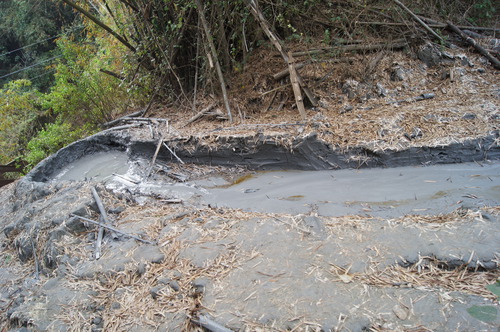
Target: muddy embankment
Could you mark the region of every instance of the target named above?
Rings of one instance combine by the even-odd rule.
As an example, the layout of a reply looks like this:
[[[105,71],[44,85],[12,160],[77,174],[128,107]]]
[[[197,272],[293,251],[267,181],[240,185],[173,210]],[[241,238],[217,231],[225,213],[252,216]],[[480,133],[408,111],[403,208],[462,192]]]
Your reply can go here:
[[[323,142],[313,133],[302,137],[253,135],[225,136],[212,135],[204,137],[176,138],[166,142],[184,162],[217,166],[243,166],[253,170],[315,170],[378,167],[391,167],[459,163],[500,159],[499,133],[495,132],[486,137],[472,139],[443,146],[415,146],[404,149],[390,149],[380,150],[367,146],[361,146],[345,148],[332,146]],[[109,132],[105,134],[99,134],[72,144],[41,163],[25,177],[25,181],[45,182],[50,180],[56,172],[68,164],[82,157],[98,152],[114,150],[125,151],[131,160],[138,158],[153,158],[158,142],[151,140],[139,140],[123,133]],[[177,162],[174,157],[167,149],[161,149],[158,154],[158,159],[167,162]]]
[[[496,310],[494,296],[484,290],[494,282],[498,271],[498,212],[490,206],[456,204],[457,211],[441,215],[403,216],[388,219],[373,216],[365,205],[363,216],[328,217],[316,212],[271,214],[246,212],[206,204],[200,198],[207,191],[195,182],[201,178],[194,176],[186,182],[174,183],[166,167],[189,176],[190,166],[178,164],[175,156],[165,148],[159,150],[155,169],[149,165],[158,147],[158,139],[143,139],[145,134],[136,129],[131,132],[108,131],[74,143],[42,162],[24,178],[0,192],[0,213],[3,217],[4,263],[0,270],[3,281],[0,290],[3,301],[0,309],[6,313],[1,325],[8,330],[23,326],[35,330],[66,330],[71,326],[84,330],[195,330],[193,323],[204,315],[234,330],[283,330],[312,331],[385,329],[456,330],[496,331],[500,323],[498,315],[481,316],[469,310]],[[500,148],[496,134],[439,147],[413,147],[403,150],[377,150],[367,147],[337,148],[324,143],[313,134],[301,136],[215,136],[176,138],[164,141],[184,163],[204,164],[206,169],[239,165],[254,170],[316,170],[477,162],[500,159]],[[101,152],[119,152],[126,155],[130,167],[121,174],[125,179],[120,185],[105,178],[96,182],[95,174],[82,174],[79,181],[54,180],[79,160]],[[103,199],[110,217],[123,232],[137,235],[155,244],[144,244],[111,231],[104,239],[102,258],[94,258],[95,227],[72,215],[98,220],[100,212],[90,191],[95,185]],[[106,172],[110,175],[117,171],[111,162]],[[224,172],[232,172],[234,168],[219,168]]]

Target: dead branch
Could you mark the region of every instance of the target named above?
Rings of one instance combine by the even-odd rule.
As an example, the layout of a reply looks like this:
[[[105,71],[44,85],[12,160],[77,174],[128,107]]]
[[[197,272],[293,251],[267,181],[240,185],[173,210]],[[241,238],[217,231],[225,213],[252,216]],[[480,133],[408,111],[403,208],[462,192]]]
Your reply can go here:
[[[472,38],[468,36],[462,31],[457,27],[450,22],[448,20],[447,25],[449,29],[456,33],[470,45],[474,47],[477,51],[487,58],[493,65],[496,69],[500,69],[500,61],[489,53],[488,51],[481,46]]]
[[[176,154],[164,141],[163,144],[168,151],[182,164],[185,164]]]
[[[139,237],[119,230],[114,227],[100,223],[91,219],[86,218],[75,214],[71,214],[72,217],[75,217],[80,219],[94,224],[99,226],[101,228],[105,228],[109,230],[123,235],[132,238],[141,242],[153,245],[157,244],[156,243],[151,241],[145,240]]]
[[[401,2],[397,0],[393,0],[393,2],[394,2],[409,14],[416,21],[427,31],[439,40],[444,44],[446,45],[448,43],[432,29],[415,14],[402,3]]]
[[[313,49],[305,51],[293,52],[292,54],[294,57],[307,56],[331,52],[337,52],[364,51],[371,51],[387,49],[394,49],[403,48],[408,46],[408,42],[404,39],[399,39],[389,43],[383,43],[360,45],[346,45],[317,49]]]
[[[215,104],[212,104],[203,109],[195,115],[188,120],[181,128],[182,128],[198,120],[212,110],[215,106]]]
[[[283,43],[271,29],[269,24],[259,9],[254,1],[246,0],[247,5],[250,9],[251,12],[272,43],[279,52],[289,68],[289,72],[295,74],[290,76],[297,106],[304,121],[306,118],[305,110],[303,104],[303,100],[300,88],[302,88],[310,100],[313,105],[317,105],[317,100],[311,91],[310,91],[301,77],[296,71],[295,64],[292,53],[287,52]],[[292,77],[296,82],[292,82]]]
[[[193,319],[193,322],[212,332],[233,332],[233,330],[227,328],[209,318],[207,315],[200,315],[197,321]]]

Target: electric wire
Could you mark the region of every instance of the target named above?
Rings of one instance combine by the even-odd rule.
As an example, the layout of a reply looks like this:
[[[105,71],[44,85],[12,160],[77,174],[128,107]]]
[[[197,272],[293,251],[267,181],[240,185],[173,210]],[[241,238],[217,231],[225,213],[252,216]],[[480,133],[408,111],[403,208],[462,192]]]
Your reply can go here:
[[[52,60],[59,58],[60,58],[64,55],[58,55],[42,61],[37,63],[20,69],[0,77],[0,79],[2,79],[18,73],[34,67]]]

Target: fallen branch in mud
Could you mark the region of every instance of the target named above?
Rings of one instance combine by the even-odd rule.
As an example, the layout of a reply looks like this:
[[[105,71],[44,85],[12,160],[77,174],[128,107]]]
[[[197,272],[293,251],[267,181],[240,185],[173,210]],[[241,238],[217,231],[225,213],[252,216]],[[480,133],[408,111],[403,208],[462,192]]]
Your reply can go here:
[[[481,46],[472,38],[468,36],[462,31],[457,27],[450,22],[448,20],[447,25],[447,27],[451,30],[456,33],[470,45],[474,47],[477,51],[488,59],[496,69],[500,69],[500,61],[489,53],[488,51]]]
[[[132,238],[141,242],[153,245],[157,244],[156,243],[151,241],[145,240],[139,237],[119,230],[111,226],[106,225],[97,221],[80,216],[75,214],[71,214],[70,216],[78,218],[87,222],[89,222],[99,226],[100,227],[105,228],[112,231],[123,235]]]
[[[157,145],[155,153],[151,162],[151,165],[145,177],[145,180],[147,180],[151,174],[153,168],[156,161],[156,159],[160,149],[163,142],[163,137],[160,137],[159,141]]]
[[[209,318],[207,315],[200,315],[198,319],[199,320],[192,319],[193,322],[208,330],[208,331],[215,332],[233,332],[233,330],[227,328]]]
[[[103,204],[95,188],[96,187],[91,187],[91,191],[93,196],[95,200],[101,215],[100,219],[102,219],[103,223],[109,223],[108,220],[106,212]],[[104,230],[105,229],[101,226],[98,231],[98,235],[95,246],[95,259],[99,259],[101,255],[101,247]]]
[[[168,151],[182,164],[185,164],[176,154],[164,141],[163,144]]]

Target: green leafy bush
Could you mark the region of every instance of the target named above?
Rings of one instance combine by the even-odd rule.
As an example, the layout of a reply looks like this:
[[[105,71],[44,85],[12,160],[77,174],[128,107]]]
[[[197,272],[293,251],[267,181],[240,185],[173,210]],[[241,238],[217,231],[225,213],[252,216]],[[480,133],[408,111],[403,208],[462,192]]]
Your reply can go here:
[[[45,129],[41,130],[33,139],[31,139],[27,145],[27,152],[24,158],[28,163],[27,170],[31,169],[38,163],[47,157],[56,152],[61,148],[87,135],[91,129],[89,126],[85,126],[76,130],[72,129],[70,124],[58,121],[58,122],[47,125]]]
[[[0,91],[0,163],[6,163],[14,159],[22,154],[23,146],[25,143],[25,138],[29,138],[35,134],[34,123],[39,116],[43,113],[41,109],[41,100],[42,94],[31,89],[31,82],[28,80],[18,80],[7,83]]]

